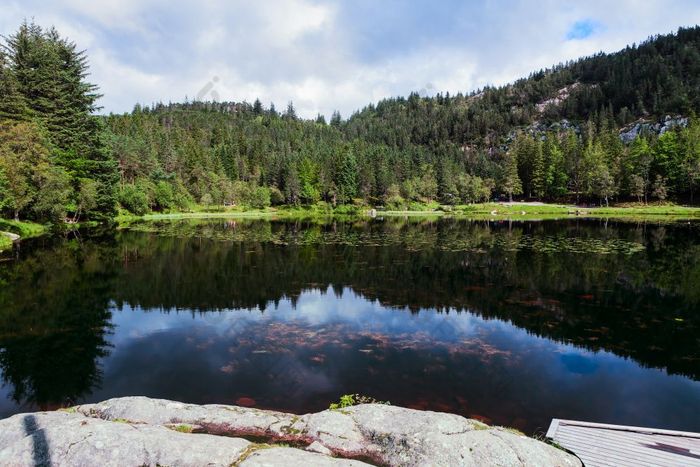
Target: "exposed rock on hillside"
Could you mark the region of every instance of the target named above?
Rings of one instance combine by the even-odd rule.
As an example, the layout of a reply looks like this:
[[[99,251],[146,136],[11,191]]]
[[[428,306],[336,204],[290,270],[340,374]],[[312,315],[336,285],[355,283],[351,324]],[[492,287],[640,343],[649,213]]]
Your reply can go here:
[[[638,135],[647,132],[660,135],[676,127],[686,127],[688,124],[688,118],[679,116],[674,117],[666,115],[662,120],[656,122],[643,120],[640,120],[629,125],[621,130],[620,136],[624,143],[631,143]]]

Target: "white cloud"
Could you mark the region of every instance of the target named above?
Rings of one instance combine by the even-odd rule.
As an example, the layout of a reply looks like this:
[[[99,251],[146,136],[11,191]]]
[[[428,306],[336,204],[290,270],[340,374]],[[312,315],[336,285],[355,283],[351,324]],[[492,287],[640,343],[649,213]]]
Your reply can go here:
[[[25,17],[44,25],[53,25],[89,52],[93,81],[101,86],[105,111],[129,111],[136,102],[179,101],[196,95],[215,75],[221,79],[213,87],[222,100],[273,101],[280,110],[292,99],[300,116],[311,117],[338,109],[345,115],[381,98],[402,95],[432,86],[432,91],[467,92],[487,84],[504,84],[537,69],[601,50],[613,51],[657,33],[669,33],[679,26],[700,23],[700,4],[692,0],[623,0],[616,2],[597,0],[584,3],[514,0],[470,2],[447,0],[438,7],[425,0],[403,3],[353,1],[287,0],[264,2],[200,0],[196,3],[158,0],[62,0],[45,4],[36,0],[12,0],[3,5],[0,32],[10,34]],[[573,23],[588,19],[600,25],[591,36],[575,40],[566,40]]]

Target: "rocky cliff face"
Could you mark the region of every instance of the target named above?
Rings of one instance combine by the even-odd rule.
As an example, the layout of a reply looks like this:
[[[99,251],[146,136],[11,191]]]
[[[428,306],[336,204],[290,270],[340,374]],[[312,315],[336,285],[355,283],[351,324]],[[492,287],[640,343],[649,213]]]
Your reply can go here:
[[[82,405],[66,411],[20,414],[0,421],[0,464],[22,466],[45,465],[62,466],[158,465],[181,466],[217,465],[266,466],[284,465],[357,466],[364,465],[419,466],[496,465],[581,466],[577,458],[563,451],[515,432],[451,414],[421,411],[378,404],[370,404],[300,416],[278,412],[224,405],[196,405],[139,397],[129,397],[109,400],[98,404]]]
[[[684,127],[688,126],[689,121],[688,117],[668,115],[658,120],[641,119],[625,126],[619,130],[620,139],[626,144],[630,143],[638,136],[642,134],[652,134],[661,135],[677,127]],[[575,123],[565,119],[551,123],[546,123],[539,121],[535,122],[521,130],[527,133],[544,138],[544,133],[552,131],[556,132],[573,130],[577,134],[581,134],[582,129],[580,123]],[[510,143],[514,140],[517,135],[518,130],[512,130],[508,135],[506,139],[506,144],[501,148],[506,151]]]
[[[672,117],[667,115],[662,119],[658,121],[654,121],[640,120],[629,125],[620,131],[620,136],[624,143],[630,143],[638,136],[646,132],[661,135],[670,130],[676,127],[686,127],[688,124],[688,118],[679,116]]]

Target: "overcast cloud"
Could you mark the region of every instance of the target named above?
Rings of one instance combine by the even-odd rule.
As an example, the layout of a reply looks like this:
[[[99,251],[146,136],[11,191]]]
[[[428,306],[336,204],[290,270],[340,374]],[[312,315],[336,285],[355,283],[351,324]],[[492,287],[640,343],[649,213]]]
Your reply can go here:
[[[88,52],[93,80],[105,95],[101,101],[105,113],[130,111],[136,103],[179,101],[196,96],[209,83],[206,99],[250,101],[258,97],[267,105],[273,101],[280,110],[292,99],[300,115],[311,118],[319,112],[328,116],[336,108],[345,116],[373,101],[414,91],[465,93],[488,84],[497,85],[512,81],[536,69],[599,51],[614,51],[655,34],[663,34],[700,23],[700,0],[590,0],[586,2],[539,0],[430,1],[426,0],[307,0],[231,1],[202,0],[187,2],[156,0],[61,0],[52,2],[0,0],[0,33],[11,34],[25,17],[45,26],[53,25]]]

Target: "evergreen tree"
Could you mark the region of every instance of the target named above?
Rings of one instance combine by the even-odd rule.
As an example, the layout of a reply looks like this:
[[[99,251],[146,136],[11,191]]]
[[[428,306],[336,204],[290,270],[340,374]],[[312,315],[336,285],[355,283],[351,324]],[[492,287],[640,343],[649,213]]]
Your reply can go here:
[[[352,151],[348,151],[343,157],[338,176],[337,186],[338,188],[339,201],[343,203],[351,202],[357,193],[357,188],[358,184],[357,179],[357,161]]]
[[[533,193],[536,197],[541,198],[545,197],[547,195],[548,187],[547,179],[548,171],[547,162],[544,156],[543,145],[541,141],[534,141],[532,163],[532,185]]]
[[[288,104],[284,117],[287,119],[292,120],[296,120],[297,118],[296,111],[292,101],[291,100]]]
[[[333,112],[330,122],[331,126],[338,128],[339,128],[342,122],[342,120],[340,112],[336,110],[336,111]]]
[[[257,116],[262,115],[263,113],[263,107],[261,101],[257,98],[256,98],[253,105],[253,114]]]
[[[12,76],[18,93],[28,109],[28,114],[39,122],[47,131],[48,139],[52,146],[53,160],[70,175],[71,201],[77,206],[81,180],[88,178],[95,180],[97,193],[95,208],[91,213],[93,217],[111,218],[115,205],[114,187],[117,179],[116,165],[109,155],[103,142],[103,128],[98,118],[91,114],[97,109],[95,102],[99,97],[96,86],[87,82],[88,66],[84,51],[78,51],[75,44],[62,38],[55,29],[44,30],[35,24],[24,22],[16,33],[8,38],[3,51],[9,59],[9,70],[3,71],[3,75]]]
[[[545,175],[546,195],[552,198],[555,198],[564,195],[567,191],[568,176],[566,170],[564,154],[559,145],[555,134],[548,134],[543,146],[543,158],[545,162]]]
[[[0,121],[6,119],[18,121],[28,118],[28,111],[24,97],[19,91],[19,84],[13,70],[9,59],[4,50],[0,49]]]
[[[501,182],[501,186],[504,193],[508,195],[509,201],[513,201],[513,196],[522,194],[522,184],[518,174],[518,163],[516,155],[512,151],[508,151],[505,156],[503,176]]]

